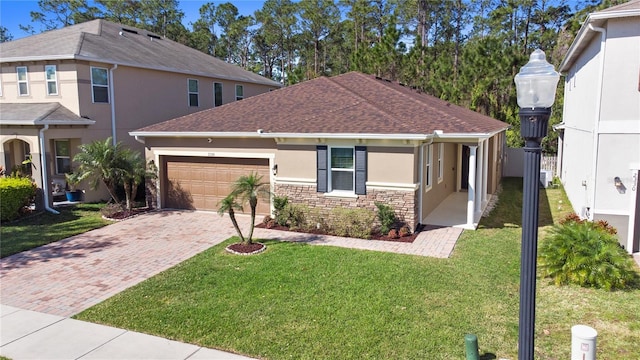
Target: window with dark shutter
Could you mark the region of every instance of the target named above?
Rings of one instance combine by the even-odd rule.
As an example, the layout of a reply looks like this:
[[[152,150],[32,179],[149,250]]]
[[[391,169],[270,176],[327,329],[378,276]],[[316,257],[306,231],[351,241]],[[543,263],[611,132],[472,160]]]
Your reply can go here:
[[[365,146],[356,146],[355,149],[355,194],[360,195],[366,195],[367,159],[367,150]]]
[[[328,147],[325,145],[318,145],[317,148],[317,192],[321,192],[324,193],[328,191]]]

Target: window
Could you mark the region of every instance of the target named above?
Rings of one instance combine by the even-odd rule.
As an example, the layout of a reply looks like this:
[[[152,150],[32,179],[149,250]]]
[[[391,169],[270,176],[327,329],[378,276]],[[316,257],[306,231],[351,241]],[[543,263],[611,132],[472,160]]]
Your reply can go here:
[[[432,184],[432,149],[433,145],[427,145],[425,149],[425,190],[429,190],[431,188]]]
[[[199,105],[198,83],[198,80],[194,79],[188,79],[188,90],[189,106],[194,107],[198,107]]]
[[[70,144],[69,140],[54,140],[55,148],[56,170],[56,174],[63,174],[71,172]]]
[[[354,148],[330,148],[330,166],[331,170],[330,172],[331,184],[330,191],[353,191],[354,179]]]
[[[29,90],[27,74],[27,67],[25,66],[19,66],[21,67],[16,67],[18,88],[19,96],[28,96],[29,94]]]
[[[244,89],[243,85],[236,85],[235,88],[236,96],[236,100],[242,100],[244,97]]]
[[[222,89],[223,84],[221,83],[214,83],[214,107],[221,106],[223,102],[222,97],[223,92]]]
[[[94,103],[109,103],[109,85],[108,72],[106,68],[91,67],[92,98]]]
[[[358,195],[362,195],[366,194],[366,177],[367,165],[366,147],[362,146],[348,147],[334,147],[330,148],[325,145],[317,146],[317,191],[325,193],[331,192],[338,193],[354,193]]]
[[[57,84],[57,82],[56,65],[45,65],[45,71],[47,87],[47,95],[58,95]]]
[[[438,178],[438,183],[442,182],[443,181],[444,167],[444,143],[439,143],[438,146]]]

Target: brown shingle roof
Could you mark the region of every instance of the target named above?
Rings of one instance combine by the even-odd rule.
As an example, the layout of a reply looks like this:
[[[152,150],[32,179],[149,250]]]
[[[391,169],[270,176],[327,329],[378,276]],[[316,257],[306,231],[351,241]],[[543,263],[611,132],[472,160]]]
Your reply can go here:
[[[387,134],[391,135],[410,134],[432,134],[436,130],[441,130],[445,133],[470,134],[487,134],[497,132],[507,128],[508,124],[470,110],[441,100],[398,84],[356,72],[352,72],[330,78],[322,77],[218,107],[149,126],[133,132],[137,135],[160,132],[253,133],[262,128],[264,134]]]
[[[189,47],[156,35],[148,31],[103,20],[98,19],[0,44],[0,62],[64,59],[73,59],[88,60],[137,67],[146,68],[254,83],[264,84],[275,87],[280,87],[279,83],[233,65]]]

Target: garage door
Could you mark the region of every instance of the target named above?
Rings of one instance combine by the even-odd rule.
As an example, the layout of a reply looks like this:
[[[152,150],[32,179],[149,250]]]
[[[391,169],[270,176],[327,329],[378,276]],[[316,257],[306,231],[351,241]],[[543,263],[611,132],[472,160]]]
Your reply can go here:
[[[217,211],[220,201],[226,197],[231,192],[233,183],[241,176],[256,172],[262,176],[262,182],[269,183],[269,168],[268,159],[213,158],[185,157],[163,157],[164,173],[163,184],[163,207],[168,208],[206,210]],[[267,215],[270,211],[269,202],[263,198],[258,201],[257,214]],[[249,214],[250,210],[248,204],[243,204],[244,212]]]

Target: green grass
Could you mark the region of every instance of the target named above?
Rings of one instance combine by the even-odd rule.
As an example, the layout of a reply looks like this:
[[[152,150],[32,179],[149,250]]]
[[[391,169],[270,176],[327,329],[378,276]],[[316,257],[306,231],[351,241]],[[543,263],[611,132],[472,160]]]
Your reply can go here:
[[[61,213],[57,215],[48,212],[44,212],[13,222],[3,223],[0,229],[0,257],[4,257],[40,246],[107,225],[111,222],[101,218],[100,210],[105,204],[79,204],[79,205],[57,208]]]
[[[216,246],[78,315],[78,319],[102,323],[200,345],[268,359],[459,359],[464,358],[464,334],[473,333],[479,337],[480,353],[489,358],[517,358],[519,275],[521,182],[507,178],[500,202],[489,218],[483,221],[479,230],[464,232],[450,260],[270,241],[266,252],[256,256],[237,256],[226,254],[223,248],[235,238]],[[581,322],[599,329],[598,359],[638,359],[640,354],[636,341],[640,328],[640,291],[618,292],[612,293],[572,287],[557,288],[541,278],[538,282],[536,359],[567,359],[570,353],[570,327]],[[542,198],[541,217],[551,219],[571,210],[561,189],[551,189]]]

